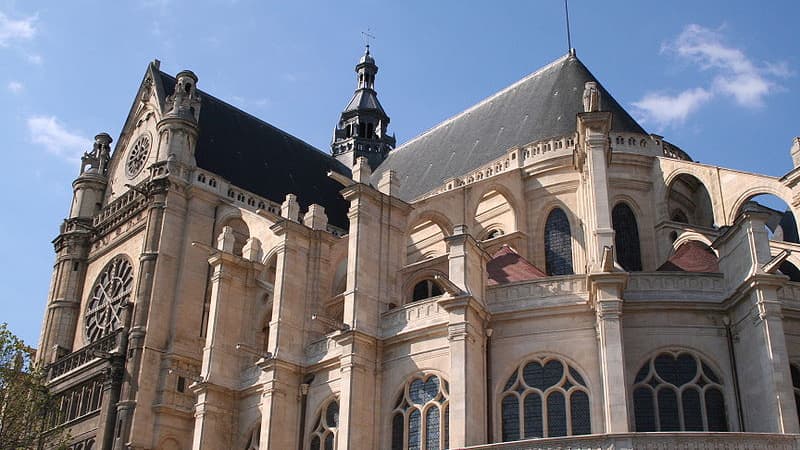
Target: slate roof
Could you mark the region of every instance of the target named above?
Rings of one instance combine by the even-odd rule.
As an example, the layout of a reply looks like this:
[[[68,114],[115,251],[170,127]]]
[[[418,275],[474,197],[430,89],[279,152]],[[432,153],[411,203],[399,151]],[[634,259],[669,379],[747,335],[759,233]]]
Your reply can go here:
[[[598,81],[576,56],[568,54],[494,95],[393,150],[372,176],[372,182],[376,185],[382,173],[388,170],[395,170],[401,182],[399,196],[405,200],[412,200],[440,186],[447,179],[465,174],[478,167],[500,157],[511,148],[547,138],[573,133],[576,129],[576,114],[583,111],[583,93],[585,81]],[[612,131],[646,134],[645,130],[634,120],[598,82],[602,94],[600,110],[613,112]]]
[[[381,115],[385,117],[387,116],[382,106],[378,100],[376,92],[371,89],[362,88],[355,91],[353,96],[347,106],[345,107],[344,112],[370,110],[376,110]]]
[[[503,245],[492,257],[492,259],[487,263],[488,281],[488,286],[522,281],[526,281],[545,277],[546,274],[517,253],[507,245]]]
[[[223,177],[235,185],[280,204],[288,193],[295,193],[303,211],[313,202],[323,206],[331,224],[344,229],[348,228],[347,212],[349,205],[339,194],[342,186],[327,177],[327,172],[332,170],[350,177],[350,170],[330,155],[293,136],[206,93],[201,91],[202,101],[199,120],[200,129],[195,155],[198,166]],[[177,80],[171,76],[159,71],[165,95],[172,95]]]

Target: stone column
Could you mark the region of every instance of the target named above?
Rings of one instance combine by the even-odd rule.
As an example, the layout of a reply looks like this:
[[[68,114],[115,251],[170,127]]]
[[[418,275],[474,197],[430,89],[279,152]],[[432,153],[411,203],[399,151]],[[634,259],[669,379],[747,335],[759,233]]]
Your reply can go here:
[[[726,274],[727,287],[731,293],[729,301],[738,379],[740,387],[744,426],[747,432],[798,433],[798,424],[784,331],[782,309],[777,293],[786,281],[784,276],[765,273],[763,267],[772,259],[766,225],[769,216],[758,211],[745,209],[731,228],[714,242],[719,251],[721,272]],[[726,397],[726,404],[736,399]],[[729,423],[732,427],[736,421],[729,418]]]
[[[62,226],[62,232],[54,241],[56,256],[48,302],[36,357],[37,363],[42,365],[51,363],[59,357],[72,351],[78,319],[87,265],[87,258],[90,247],[90,221],[75,218],[66,220]]]
[[[598,352],[601,371],[603,408],[604,416],[604,430],[595,430],[595,432],[616,433],[624,433],[629,431],[625,367],[622,330],[620,320],[622,312],[622,296],[628,277],[628,273],[611,273],[593,274],[589,276],[591,294],[596,314],[596,325],[598,336]]]
[[[337,449],[377,448],[377,437],[374,410],[375,401],[380,397],[375,371],[377,355],[377,337],[379,332],[381,267],[386,262],[381,258],[385,242],[381,232],[383,211],[389,204],[388,198],[365,183],[369,180],[370,171],[366,158],[359,157],[353,170],[356,183],[342,190],[343,197],[350,202],[349,216],[350,224],[348,239],[347,286],[344,295],[344,324],[349,328],[336,339],[341,349],[340,365],[341,375],[340,410]]]
[[[485,443],[487,434],[485,417],[486,411],[486,401],[485,330],[488,315],[483,301],[486,276],[485,267],[488,256],[468,233],[466,226],[460,225],[455,227],[453,236],[447,238],[449,250],[449,280],[454,286],[450,286],[450,293],[438,302],[449,313],[448,336],[450,351],[450,372],[448,381],[450,388],[449,409],[450,446],[457,447]],[[453,293],[453,287],[458,288],[462,293]]]
[[[270,227],[280,240],[276,252],[276,272],[272,319],[270,326],[269,350],[272,358],[256,363],[264,370],[261,402],[262,422],[260,449],[296,449],[299,432],[299,392],[301,381],[301,366],[304,361],[305,324],[312,313],[306,309],[309,285],[314,278],[306,270],[309,264],[310,229],[287,218]]]
[[[608,193],[608,182],[607,167],[610,161],[611,151],[608,134],[611,127],[612,116],[610,112],[595,112],[578,113],[578,125],[579,141],[575,156],[577,168],[583,173],[582,186],[580,191],[583,220],[585,224],[585,235],[587,258],[590,273],[600,267],[604,247],[614,247],[614,232],[612,227]]]
[[[139,259],[136,294],[132,313],[128,315],[123,328],[128,332],[126,351],[127,355],[126,374],[121,390],[120,400],[117,406],[117,416],[119,432],[114,444],[114,450],[123,450],[133,437],[131,433],[137,397],[141,384],[140,380],[146,332],[154,283],[167,195],[170,184],[168,178],[159,178],[149,182],[147,187],[149,199],[148,215],[143,246]]]

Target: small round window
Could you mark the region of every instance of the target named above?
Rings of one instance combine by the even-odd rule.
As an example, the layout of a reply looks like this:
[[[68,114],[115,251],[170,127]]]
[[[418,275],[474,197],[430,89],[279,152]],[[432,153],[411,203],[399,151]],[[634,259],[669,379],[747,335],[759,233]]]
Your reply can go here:
[[[151,136],[147,133],[146,133],[139,136],[129,150],[126,162],[126,174],[128,178],[133,178],[140,174],[144,167],[148,157],[152,144]]]

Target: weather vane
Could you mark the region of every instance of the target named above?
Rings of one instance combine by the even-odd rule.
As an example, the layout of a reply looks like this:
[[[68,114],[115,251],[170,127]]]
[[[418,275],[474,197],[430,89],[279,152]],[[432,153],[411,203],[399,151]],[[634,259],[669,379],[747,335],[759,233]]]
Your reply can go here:
[[[370,46],[370,39],[376,39],[375,36],[370,33],[370,28],[368,28],[366,32],[364,31],[361,32],[365,44],[368,49]]]

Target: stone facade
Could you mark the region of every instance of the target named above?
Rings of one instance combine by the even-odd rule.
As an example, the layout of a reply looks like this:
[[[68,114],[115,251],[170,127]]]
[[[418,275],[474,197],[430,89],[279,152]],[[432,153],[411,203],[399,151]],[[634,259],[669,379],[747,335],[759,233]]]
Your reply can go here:
[[[385,164],[356,155],[349,176],[331,171],[347,209],[345,224],[330,224],[332,204],[243,187],[236,178],[209,169],[199,151],[213,102],[196,88],[198,77],[185,70],[166,88],[156,62],[149,66],[114,152],[108,134],[98,135],[73,185],[75,198],[55,243],[56,261],[38,354],[60,403],[48,418],[53,428],[69,428],[74,449],[201,449],[542,448],[798,448],[800,381],[800,287],[797,233],[775,211],[747,201],[763,192],[783,199],[796,217],[800,203],[800,168],[777,178],[697,163],[659,136],[615,127],[621,113],[594,80],[573,86],[578,103],[563,111],[572,131],[500,149],[498,155],[446,178],[422,195],[403,196],[401,188],[416,176],[396,169],[404,146],[390,152]],[[486,265],[505,245],[548,275],[538,278],[489,280]],[[665,262],[680,266],[678,250],[688,242],[700,242],[715,270],[664,270]],[[374,76],[371,59],[359,65]],[[574,64],[572,52],[556,63]],[[460,115],[439,127],[457,126]]]

